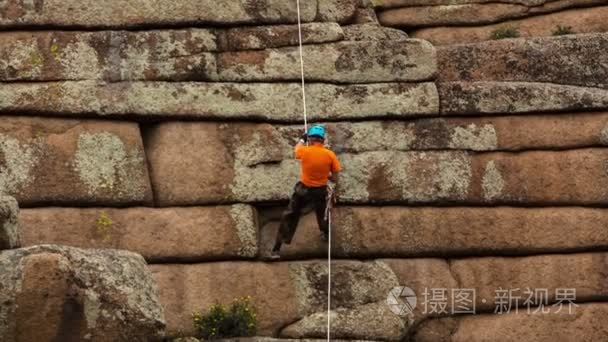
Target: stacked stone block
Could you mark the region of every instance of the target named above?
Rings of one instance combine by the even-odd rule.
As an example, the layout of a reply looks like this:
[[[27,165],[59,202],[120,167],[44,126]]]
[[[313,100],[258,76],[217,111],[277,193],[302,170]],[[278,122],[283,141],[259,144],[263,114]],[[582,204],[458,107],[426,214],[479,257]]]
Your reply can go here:
[[[604,33],[439,47],[375,23],[369,2],[350,0],[302,0],[304,57],[309,120],[327,124],[331,145],[344,164],[333,221],[332,314],[332,339],[452,341],[481,340],[490,333],[508,336],[514,326],[522,326],[520,333],[542,342],[573,334],[574,329],[596,329],[584,337],[592,341],[603,332],[598,320],[606,310],[606,206],[608,124]],[[313,216],[304,216],[293,244],[285,248],[281,263],[264,262],[278,226],[277,218],[299,175],[291,149],[303,130],[295,1],[159,1],[59,2],[48,0],[34,3],[8,1],[0,9],[0,139],[0,193],[16,197],[21,206],[22,245],[33,246],[48,243],[85,248],[120,248],[141,254],[149,264],[158,289],[170,337],[195,334],[190,314],[241,296],[252,295],[259,317],[259,335],[280,338],[325,338],[326,317],[327,245],[319,241]],[[418,307],[411,316],[397,317],[386,304],[387,292],[398,285],[411,287],[419,296],[428,288],[476,289],[477,316],[430,315]],[[580,307],[577,316],[528,314],[494,315],[494,291],[499,288],[575,288]],[[394,0],[380,3],[379,22],[403,27],[391,18],[422,17],[417,11],[434,13],[443,3]],[[500,20],[523,17],[524,9],[551,12],[572,7],[569,2],[513,2],[500,11]],[[480,0],[462,6],[496,6]],[[408,20],[410,26],[435,26]],[[53,256],[79,252],[52,251]]]
[[[428,40],[436,45],[445,45],[477,42],[495,39],[520,37],[543,37],[555,35],[592,33],[608,31],[608,27],[604,19],[608,12],[607,1],[603,0],[501,0],[497,1],[481,0],[373,0],[374,4],[377,8],[379,21],[384,25],[392,27],[399,27],[405,30],[413,37]]]

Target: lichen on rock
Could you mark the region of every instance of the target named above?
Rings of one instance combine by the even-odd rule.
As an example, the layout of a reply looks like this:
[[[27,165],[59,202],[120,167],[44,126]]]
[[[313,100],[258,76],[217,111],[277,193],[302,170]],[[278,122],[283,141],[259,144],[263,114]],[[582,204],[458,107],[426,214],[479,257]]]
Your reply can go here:
[[[253,167],[249,167],[236,160],[234,164],[234,177],[233,181],[229,186],[233,198],[246,202],[280,200],[285,198],[289,198],[298,179],[300,171],[299,162],[293,159],[288,159],[275,164],[261,164]]]
[[[0,194],[16,194],[20,189],[33,181],[35,176],[33,171],[37,164],[41,154],[41,150],[36,144],[25,144],[12,137],[0,133]]]
[[[145,194],[144,176],[140,166],[143,161],[142,151],[136,150],[128,150],[122,140],[116,134],[106,133],[82,133],[79,137],[77,150],[74,159],[74,169],[78,174],[81,180],[86,185],[90,195],[105,191],[116,192],[120,194],[128,194],[138,198],[143,198]]]
[[[257,224],[254,210],[251,206],[242,204],[237,204],[230,207],[230,214],[234,222],[234,225],[237,231],[237,234],[241,243],[240,254],[241,256],[250,258],[256,256],[258,252]]]
[[[470,149],[476,151],[487,151],[496,149],[498,144],[496,131],[492,125],[486,124],[480,127],[474,124],[470,124],[466,126],[458,126],[453,128],[449,146],[450,148],[459,149]]]
[[[5,249],[9,249],[19,247],[20,243],[20,234],[18,218],[19,216],[19,208],[16,200],[12,197],[0,195],[0,250]]]
[[[496,166],[493,160],[487,163],[482,181],[483,195],[486,200],[491,201],[501,196],[505,185],[503,178],[499,170]]]
[[[112,250],[89,250],[51,245],[43,245],[33,247],[0,252],[0,285],[4,289],[0,293],[0,299],[4,305],[0,306],[0,340],[10,341],[22,339],[31,340],[42,336],[73,340],[152,341],[162,339],[165,325],[163,311],[159,301],[156,287],[142,257],[131,252]],[[43,319],[47,323],[38,329],[23,330],[14,323],[38,322]],[[50,303],[49,310],[33,312],[38,303]],[[62,312],[66,306],[75,310],[70,313]],[[62,324],[64,319],[70,319],[71,325]],[[41,291],[43,283],[48,291]]]

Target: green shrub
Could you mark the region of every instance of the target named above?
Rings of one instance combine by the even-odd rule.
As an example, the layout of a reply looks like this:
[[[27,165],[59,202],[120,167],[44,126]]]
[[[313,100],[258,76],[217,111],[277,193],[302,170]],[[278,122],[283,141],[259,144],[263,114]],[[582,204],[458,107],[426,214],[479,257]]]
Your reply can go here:
[[[229,307],[219,304],[212,305],[207,314],[197,313],[193,314],[194,326],[199,337],[205,339],[213,339],[254,336],[257,331],[257,320],[255,311],[252,306],[250,297],[236,298]]]
[[[558,25],[553,33],[554,36],[565,35],[572,34],[576,33],[573,30],[571,26],[564,26]]]
[[[502,27],[494,30],[491,35],[491,39],[496,40],[508,38],[516,38],[520,37],[520,34],[517,28],[513,27]]]

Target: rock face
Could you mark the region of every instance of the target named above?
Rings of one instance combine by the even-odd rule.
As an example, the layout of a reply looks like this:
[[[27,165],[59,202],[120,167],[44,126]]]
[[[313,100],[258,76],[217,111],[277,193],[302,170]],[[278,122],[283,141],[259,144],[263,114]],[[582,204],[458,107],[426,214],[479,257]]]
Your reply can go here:
[[[216,32],[218,44],[218,48],[222,51],[254,50],[290,46],[296,46],[299,44],[298,29],[298,25],[268,25],[270,26],[246,27],[241,27],[231,28],[224,31]],[[308,23],[302,24],[302,44],[324,43],[344,40],[344,33],[342,27],[336,23]]]
[[[221,263],[190,265],[152,265],[152,271],[159,285],[161,299],[167,315],[169,333],[179,330],[188,335],[192,331],[188,313],[204,310],[216,302],[229,303],[235,297],[250,295],[254,298],[258,315],[259,333],[264,335],[276,333],[287,325],[307,316],[326,311],[327,285],[327,266],[325,262],[315,262],[293,263],[256,264],[246,263]],[[350,310],[364,309],[368,303],[382,302],[391,288],[397,285],[397,280],[391,270],[385,264],[377,262],[353,262],[349,261],[336,263],[332,269],[332,276],[334,280],[333,306],[337,309],[342,308]],[[346,331],[355,324],[362,324],[367,318],[362,315],[335,322],[337,328]],[[346,332],[334,336],[338,338],[350,338],[350,334]],[[219,280],[223,287],[214,286]]]
[[[240,119],[288,122],[301,122],[302,116],[301,87],[295,83],[207,83],[151,82],[99,83],[91,81],[74,82],[28,83],[7,83],[0,85],[0,112],[27,112],[43,114],[78,116],[85,114],[96,116],[136,116],[142,119],[161,118],[177,120],[186,118],[209,119]],[[306,87],[310,100],[307,104],[311,120],[326,120],[353,119],[379,116],[396,117],[407,117],[437,114],[439,100],[435,83],[388,83],[345,85],[334,85],[323,83],[309,83]]]
[[[156,25],[182,25],[191,24],[232,25],[258,23],[297,23],[297,8],[295,0],[267,0],[259,1],[237,0],[205,0],[201,1],[181,0],[170,2],[159,0],[150,1],[144,0],[131,1],[115,0],[105,3],[100,3],[94,0],[72,1],[47,0],[33,4],[10,0],[0,5],[0,26],[5,27],[34,26],[81,27],[132,27]],[[304,22],[315,20],[345,22],[354,15],[358,1],[352,0],[311,0],[301,2],[301,15]]]
[[[383,25],[392,26],[418,27],[423,26],[478,25],[498,22],[511,19],[553,12],[569,8],[605,4],[606,0],[554,0],[542,4],[538,3],[531,6],[527,4],[505,3],[479,3],[457,4],[450,0],[446,0],[442,3],[429,6],[415,6],[384,10],[379,15],[379,20]]]
[[[140,132],[137,124],[112,122],[33,118],[27,117],[3,117],[0,124],[0,192],[14,196],[22,207],[43,204],[80,204],[117,206],[130,204],[134,205],[152,202],[152,196]]]
[[[486,257],[442,260],[438,259],[386,259],[380,260],[393,270],[401,286],[409,286],[419,298],[414,313],[415,319],[424,319],[430,316],[447,316],[453,314],[452,310],[457,303],[451,300],[455,294],[452,290],[473,289],[476,295],[472,298],[477,313],[507,313],[504,307],[500,308],[503,303],[510,306],[510,311],[514,313],[516,306],[521,311],[543,305],[548,307],[561,301],[567,306],[567,302],[564,298],[565,289],[572,289],[570,297],[574,302],[604,301],[608,293],[604,284],[606,276],[606,253],[578,253],[580,254],[544,255],[521,257]],[[446,289],[445,307],[441,310],[431,310],[432,302],[431,289]],[[506,290],[511,292],[510,296],[506,297],[499,296]]]
[[[608,50],[608,34],[589,34],[587,35],[574,35],[552,38],[520,39],[511,39],[474,44],[446,46],[438,50],[439,68],[439,81],[491,81],[498,80],[512,82],[542,82],[589,87],[608,88],[608,56],[602,52]]]
[[[215,32],[206,29],[174,30],[133,32],[125,31],[96,31],[92,32],[64,31],[9,32],[0,34],[0,45],[2,49],[0,56],[0,76],[3,81],[20,80],[43,81],[66,80],[105,80],[109,81],[155,79],[167,80],[171,79],[196,80],[209,79],[215,72],[215,56],[208,52],[217,50]]]
[[[476,312],[493,312],[495,308],[495,290],[500,289],[518,289],[517,295],[523,296],[526,288],[547,290],[546,306],[559,303],[558,288],[575,288],[577,301],[603,301],[608,295],[605,287],[606,275],[606,253],[548,255],[517,258],[469,258],[457,260],[425,259],[388,259],[369,262],[335,261],[332,265],[332,336],[337,339],[344,338],[364,339],[374,336],[387,340],[401,340],[416,324],[432,315],[446,316],[453,309],[450,299],[446,298],[446,313],[430,313],[424,294],[434,288],[447,290],[467,288],[476,290]],[[260,334],[280,333],[284,337],[325,337],[327,269],[324,261],[267,264],[257,263],[221,263],[190,265],[153,265],[152,269],[160,288],[161,300],[167,312],[169,333],[180,330],[184,334],[192,334],[187,316],[189,312],[204,310],[215,302],[228,303],[235,297],[250,295],[254,298],[260,325]],[[411,287],[418,296],[419,301],[413,316],[400,318],[387,310],[386,299],[389,290],[398,285]],[[526,307],[522,300],[512,303],[512,307],[519,306],[522,312]],[[215,286],[219,280],[223,286]]]
[[[601,88],[595,88],[532,82],[446,82],[439,84],[438,88],[441,100],[441,110],[443,115],[468,115],[555,112],[602,110],[608,108],[608,90]]]
[[[297,27],[292,26],[284,27],[254,27],[245,31],[238,29],[216,32],[206,29],[173,30],[138,32],[125,31],[5,33],[0,35],[0,81],[23,80],[38,81],[81,80],[131,81],[204,81],[233,82],[253,81],[258,82],[283,81],[294,81],[300,78],[299,50],[295,47],[269,48],[275,46],[297,45]],[[436,60],[434,47],[423,40],[406,40],[398,42],[379,40],[306,45],[303,52],[306,57],[305,72],[309,81],[322,81],[344,83],[358,83],[431,80],[436,72]],[[343,34],[339,26],[334,25],[323,31],[311,24],[304,28],[303,35],[309,41],[333,41],[341,39]],[[232,50],[241,48],[262,50],[234,51],[215,53],[207,52],[218,50],[218,40],[220,49]]]
[[[298,341],[305,342],[319,342],[326,341],[326,339],[293,339],[277,338],[257,336],[258,337],[247,337],[235,338],[219,339],[215,341],[222,342],[294,342]],[[356,340],[341,340],[337,339],[336,342],[344,342],[348,341],[363,342],[372,342],[374,341]],[[177,340],[173,342],[195,342],[199,341],[183,340]]]
[[[19,208],[15,199],[8,196],[0,196],[0,250],[20,247],[21,242],[20,239],[19,214]]]
[[[525,311],[517,313],[513,312],[505,315],[487,315],[463,316],[456,318],[445,318],[426,321],[421,325],[414,336],[415,341],[428,342],[486,341],[500,335],[501,341],[520,341],[522,336],[533,336],[538,341],[595,341],[603,339],[608,333],[604,324],[608,310],[606,304],[583,304],[577,305],[572,314],[568,312],[567,306],[546,308],[546,313],[542,313],[535,308],[529,312]]]
[[[337,258],[407,257],[479,255],[522,255],[583,250],[608,245],[608,235],[603,229],[608,218],[601,209],[567,207],[534,209],[528,208],[444,208],[358,207],[339,207],[333,210],[332,239],[332,254]],[[282,257],[288,258],[326,257],[327,245],[320,240],[316,220],[312,214],[303,218],[292,244],[283,246]],[[261,250],[263,254],[269,253],[273,246],[278,224],[274,221],[261,229]]]
[[[3,290],[0,294],[3,304],[0,310],[0,339],[7,341],[62,340],[121,341],[139,341],[160,340],[163,336],[164,324],[163,311],[159,304],[156,288],[142,258],[134,253],[108,250],[85,250],[49,245],[0,252],[0,280]]]
[[[407,324],[398,316],[393,313],[385,303],[372,303],[353,309],[339,309],[331,312],[330,315],[332,323],[330,336],[341,336],[358,339],[370,339],[374,338],[386,341],[397,341],[401,340],[407,330]],[[292,338],[301,338],[305,336],[320,338],[327,335],[327,312],[324,312],[311,315],[287,327],[282,331],[281,336]]]
[[[383,0],[375,5],[380,8],[385,8],[406,7],[410,6],[433,5],[454,5],[471,4],[494,3],[519,4],[527,6],[537,6],[554,1],[556,0],[498,0],[500,1],[492,0]]]
[[[159,209],[145,208],[114,209],[110,208],[91,209],[59,208],[26,209],[22,211],[20,216],[23,234],[23,246],[29,246],[48,243],[90,248],[113,248],[129,250],[139,253],[152,262],[181,261],[199,261],[235,258],[251,258],[257,256],[257,228],[254,208],[246,205],[239,204],[224,207],[174,208]]]
[[[217,342],[294,342],[298,341],[307,342],[319,342],[326,341],[326,339],[291,339],[279,338],[263,337],[258,337],[238,338],[222,339],[218,339]],[[372,342],[374,341],[356,340],[339,340],[339,339],[334,341],[339,342],[354,341],[359,342]],[[181,341],[184,342],[189,342],[187,341]]]
[[[349,25],[344,27],[345,40],[355,41],[378,40],[404,40],[408,38],[408,36],[404,31],[380,26],[375,24],[359,24],[355,25]]]
[[[379,21],[385,26],[410,27],[434,26],[451,25],[461,25],[482,24],[495,22],[521,16],[527,12],[527,7],[513,4],[469,4],[466,5],[414,6],[387,10],[379,13]]]
[[[382,41],[341,42],[330,45],[310,45],[303,48],[303,53],[305,57],[305,74],[309,81],[317,81],[347,83],[366,83],[400,81],[425,81],[433,78],[436,72],[436,65],[432,62],[436,59],[434,48],[428,42],[420,40],[405,40],[396,42],[386,40]],[[279,81],[296,80],[300,77],[299,58],[299,52],[297,48],[286,48],[282,50],[272,50],[237,52],[227,52],[218,55],[217,65],[218,73],[217,80],[226,81]]]
[[[405,121],[379,120],[360,122],[328,122],[324,124],[329,134],[331,148],[338,153],[358,153],[380,151],[453,150],[490,151],[514,151],[536,149],[569,148],[600,146],[607,144],[606,128],[608,124],[608,114],[600,112],[594,113],[571,113],[550,116],[536,115],[519,116],[515,121],[512,116],[493,116],[489,117],[420,119]],[[248,167],[293,158],[293,147],[301,136],[302,125],[257,124],[243,123],[208,124],[209,129],[216,129],[221,137],[220,141],[228,147],[232,156]],[[272,144],[263,143],[264,139],[270,140]],[[574,125],[577,129],[571,130]]]
[[[343,164],[351,166],[343,172],[338,192],[339,199],[346,203],[384,203],[391,202],[414,203],[522,203],[547,204],[600,204],[606,202],[606,193],[597,185],[607,181],[603,165],[606,156],[603,150],[584,149],[560,152],[528,152],[520,154],[499,153],[471,154],[460,151],[448,152],[418,152],[376,151],[353,154],[340,154]],[[152,181],[157,192],[157,201],[162,205],[190,205],[231,201],[251,202],[284,200],[288,198],[299,174],[297,161],[282,158],[290,148],[287,144],[265,144],[261,142],[280,141],[272,130],[265,133],[249,130],[259,135],[246,144],[241,141],[234,145],[222,138],[232,131],[225,126],[225,132],[210,124],[179,123],[167,125],[150,135],[149,155],[152,172]],[[590,180],[571,184],[568,179],[579,178],[582,173]],[[256,156],[257,162],[247,162],[239,156]],[[256,139],[263,146],[269,148],[256,149]],[[242,136],[247,136],[246,130],[241,130]],[[276,179],[286,180],[277,184]]]
[[[25,248],[0,252],[0,341],[156,341],[195,334],[191,313],[206,313],[214,303],[229,304],[237,297],[250,296],[258,315],[258,336],[242,342],[265,342],[325,339],[330,318],[332,340],[437,341],[522,340],[533,342],[605,339],[603,303],[608,300],[608,212],[608,85],[606,19],[607,0],[300,0],[301,33],[296,0],[81,0],[0,0],[0,249],[17,247],[20,235]],[[327,263],[328,245],[321,240],[313,214],[304,215],[293,243],[281,249],[282,262],[267,262],[281,214],[301,171],[292,149],[305,127],[315,124],[326,125],[330,145],[345,166],[337,188],[338,202],[332,213],[331,265]],[[527,291],[546,290],[545,307],[559,305],[564,289],[575,290],[580,312],[574,315],[523,315]],[[396,315],[387,300],[401,285],[413,289],[418,302],[410,314]],[[475,315],[459,312],[458,289],[474,290]],[[506,303],[521,313],[498,315],[496,296],[500,290],[517,291]],[[553,36],[554,32],[564,37],[483,41],[511,36]],[[429,293],[439,288],[444,303],[429,303]],[[303,60],[306,102],[302,99],[301,56]],[[126,251],[77,248],[120,248]],[[144,261],[152,263],[149,275]],[[16,231],[18,217],[23,232]]]
[[[604,18],[608,15],[608,6],[598,6],[600,7],[574,9],[516,20],[510,20],[502,23],[482,26],[431,27],[429,28],[424,28],[411,32],[411,36],[416,38],[428,40],[435,45],[445,45],[461,43],[470,43],[491,40],[494,33],[501,29],[510,28],[516,29],[521,37],[537,37],[554,35],[560,26],[565,27],[570,27],[571,32],[580,33],[608,32],[608,26]]]
[[[453,273],[458,280],[460,288],[476,288],[476,307],[483,311],[494,311],[496,307],[497,290],[504,289],[514,290],[510,300],[515,305],[525,306],[524,301],[527,289],[547,289],[547,301],[551,303],[559,299],[557,289],[576,289],[576,301],[603,301],[608,295],[608,290],[605,285],[607,264],[606,263],[607,257],[606,253],[580,253],[582,254],[544,255],[512,259],[499,257],[481,258],[470,260],[456,260],[451,262],[450,266]],[[537,273],[540,269],[544,270],[542,277]],[[518,295],[524,299],[516,299]]]

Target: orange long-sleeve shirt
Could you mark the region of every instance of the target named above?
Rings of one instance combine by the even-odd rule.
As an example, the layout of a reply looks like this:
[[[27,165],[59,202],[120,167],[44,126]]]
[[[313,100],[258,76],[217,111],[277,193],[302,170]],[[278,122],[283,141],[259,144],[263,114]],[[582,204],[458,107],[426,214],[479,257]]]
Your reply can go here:
[[[319,144],[315,144],[310,146],[305,146],[297,145],[295,151],[296,159],[301,160],[301,182],[308,187],[319,187],[326,186],[331,175],[342,171],[341,165],[335,153]]]

